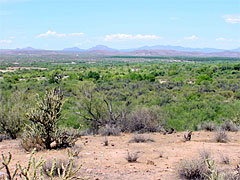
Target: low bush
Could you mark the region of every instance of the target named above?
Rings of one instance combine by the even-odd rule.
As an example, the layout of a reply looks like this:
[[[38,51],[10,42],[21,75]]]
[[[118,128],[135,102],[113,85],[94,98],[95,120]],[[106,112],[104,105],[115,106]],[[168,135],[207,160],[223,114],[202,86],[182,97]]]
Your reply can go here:
[[[230,164],[230,160],[228,155],[225,155],[221,154],[220,157],[222,163],[226,164]]]
[[[3,134],[0,134],[0,142],[4,141],[2,140],[7,140],[11,139],[11,137],[7,135]]]
[[[129,153],[128,151],[126,158],[125,158],[129,163],[133,163],[138,161],[137,160],[139,157],[139,152]]]
[[[148,137],[147,137],[143,135],[136,134],[136,136],[135,134],[129,142],[130,143],[141,143],[150,142],[154,142],[154,140],[152,138]]]
[[[207,150],[204,148],[200,150],[199,149],[199,154],[201,159],[204,161],[206,160],[210,160],[211,158],[211,152]]]
[[[133,112],[122,121],[121,124],[122,128],[121,126],[122,131],[133,132],[145,133],[146,132],[158,132],[162,130],[162,126],[166,125],[165,124],[165,122],[163,114],[161,110],[162,109],[160,109],[156,107],[147,108],[143,107],[144,108],[140,108]]]
[[[225,131],[221,130],[218,130],[215,134],[215,136],[216,142],[223,143],[229,142],[227,141],[229,140],[227,135]]]
[[[220,129],[225,131],[236,132],[238,131],[238,128],[233,122],[229,121],[225,121],[224,123],[220,125]]]
[[[208,170],[206,166],[204,161],[201,159],[195,159],[191,160],[185,160],[180,162],[178,170],[178,175],[179,173],[180,178],[182,178],[190,180],[204,180],[206,178],[205,175],[206,174],[208,173]]]
[[[103,136],[108,136],[113,135],[111,136],[116,136],[120,135],[120,131],[119,128],[108,125],[104,126],[106,127],[100,129],[100,134]]]
[[[198,128],[200,130],[212,131],[210,132],[215,131],[217,130],[217,126],[216,123],[212,122],[204,122],[200,124]]]

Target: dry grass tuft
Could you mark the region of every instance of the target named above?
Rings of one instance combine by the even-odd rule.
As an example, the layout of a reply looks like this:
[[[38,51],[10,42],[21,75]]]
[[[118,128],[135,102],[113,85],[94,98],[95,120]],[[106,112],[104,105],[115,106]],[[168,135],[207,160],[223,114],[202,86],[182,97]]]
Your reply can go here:
[[[229,140],[227,135],[225,131],[221,130],[218,130],[215,135],[215,138],[217,142],[222,143],[227,143],[228,141]]]
[[[147,137],[143,135],[136,134],[136,136],[135,134],[129,142],[130,143],[140,143],[151,142],[155,142],[152,138],[148,137]]]
[[[126,158],[125,158],[129,163],[133,163],[138,161],[137,160],[139,157],[139,152],[135,152],[131,153],[128,152]]]

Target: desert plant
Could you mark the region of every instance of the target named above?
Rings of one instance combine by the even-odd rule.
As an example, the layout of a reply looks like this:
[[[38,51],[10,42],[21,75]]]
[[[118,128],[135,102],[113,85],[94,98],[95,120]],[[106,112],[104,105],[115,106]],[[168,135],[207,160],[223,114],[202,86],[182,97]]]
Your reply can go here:
[[[80,151],[83,149],[79,146],[77,145],[72,146],[70,149],[69,147],[70,155],[71,153],[74,158],[79,158]]]
[[[125,158],[129,163],[133,163],[138,161],[137,160],[139,157],[139,152],[135,152],[131,153],[127,152],[127,156]]]
[[[60,160],[57,167],[56,159],[52,162],[47,161],[52,165],[50,169],[45,168],[45,164],[46,162],[41,156],[39,160],[35,159],[34,155],[36,151],[35,148],[31,153],[28,160],[27,165],[28,166],[24,166],[19,163],[15,164],[15,169],[11,173],[9,166],[12,159],[12,155],[9,151],[8,156],[4,156],[2,153],[2,158],[1,162],[2,166],[0,166],[0,170],[5,168],[6,173],[1,173],[4,175],[3,180],[16,180],[20,178],[20,180],[42,180],[46,179],[43,175],[43,169],[46,170],[46,175],[48,175],[51,180],[53,180],[55,176],[62,180],[81,179],[83,179],[79,177],[75,177],[76,173],[78,172],[81,167],[81,165],[80,164],[77,168],[73,166],[74,159],[73,155],[68,149],[68,160],[60,162]],[[57,171],[57,176],[56,174]]]
[[[220,157],[222,163],[226,164],[230,164],[230,160],[228,155],[225,155],[221,154]]]
[[[156,132],[161,130],[161,128],[165,123],[163,115],[160,109],[156,107],[147,108],[143,107],[144,108],[140,108],[133,112],[126,118],[125,123],[123,123],[124,127],[122,127],[123,131],[136,132],[142,133],[147,132]]]
[[[58,176],[58,172],[61,176],[62,175],[64,170],[63,167],[66,167],[67,163],[68,165],[68,160],[66,159],[59,159],[51,160],[53,159],[48,159],[43,165],[43,172],[46,176],[51,177],[49,176],[56,177]],[[51,170],[54,165],[53,171],[50,173]]]
[[[210,180],[224,180],[224,174],[218,171],[216,167],[215,162],[212,160],[210,160],[206,159],[205,162],[208,169],[208,173],[206,173],[204,174],[207,179]]]
[[[2,153],[2,160],[1,164],[3,165],[0,169],[5,168],[6,171],[5,176],[3,179],[10,180],[17,180],[18,178],[17,179],[18,175],[22,180],[44,180],[41,167],[45,161],[41,158],[37,161],[36,160],[33,156],[35,152],[35,150],[33,150],[30,155],[28,161],[28,162],[26,167],[24,167],[20,164],[19,163],[15,164],[15,168],[13,172],[10,171],[9,165],[12,159],[12,155],[9,151],[8,156],[4,156]]]
[[[78,136],[79,138],[78,132],[77,130],[64,128],[59,128],[56,133],[55,137],[55,141],[53,141],[57,144],[56,145],[54,148],[58,149],[61,148],[65,148],[74,146],[76,141],[77,141]]]
[[[18,134],[22,129],[23,125],[25,121],[24,114],[25,109],[28,107],[28,103],[26,101],[27,97],[25,93],[22,91],[17,91],[10,94],[11,95],[6,95],[4,96],[0,94],[0,133],[5,134],[9,136],[13,139],[16,139]]]
[[[64,148],[72,146],[75,142],[78,136],[71,131],[65,129],[61,129],[57,126],[60,119],[61,114],[61,110],[63,103],[63,95],[60,89],[54,88],[53,90],[47,91],[44,97],[40,99],[37,103],[37,107],[31,110],[26,116],[31,123],[32,127],[28,126],[30,130],[25,132],[27,134],[23,142],[26,144],[27,141],[34,142],[32,145],[37,144],[41,147],[46,149],[59,148]],[[54,143],[56,144],[53,147],[52,144]]]
[[[3,134],[0,134],[0,142],[4,141],[2,140],[7,140],[11,139],[11,137],[7,135]]]
[[[35,131],[38,131],[40,137],[44,144],[46,149],[51,149],[51,143],[55,141],[55,135],[58,129],[57,124],[61,115],[61,110],[63,103],[63,96],[62,92],[58,89],[54,88],[53,90],[47,91],[44,97],[37,102],[38,107],[34,109],[31,110],[26,116],[30,122],[31,122],[36,126]]]
[[[238,131],[238,127],[232,122],[228,120],[229,121],[226,121],[222,124],[220,125],[220,129],[226,131],[237,132]]]
[[[215,134],[215,138],[217,142],[224,143],[228,142],[228,137],[225,131],[221,130],[218,130]]]
[[[135,135],[130,139],[132,140],[129,140],[129,143],[141,143],[150,142],[154,142],[154,140],[152,138],[144,136],[144,135],[137,134]]]
[[[109,144],[109,142],[107,138],[105,136],[104,142],[104,146],[108,146]]]
[[[33,124],[33,127],[26,125],[24,129],[24,133],[21,136],[20,144],[23,149],[28,152],[34,150],[32,149],[36,149],[36,151],[39,151],[45,148],[45,146],[41,138],[38,130],[36,130],[36,128]]]
[[[201,130],[212,131],[216,131],[217,130],[217,126],[216,123],[212,122],[205,122],[201,123],[198,129]]]
[[[104,128],[100,129],[100,134],[103,136],[111,136],[109,135],[118,136],[120,134],[120,130],[116,127],[108,125],[107,124]]]
[[[180,162],[178,170],[178,175],[179,173],[180,178],[182,178],[190,180],[201,180],[205,179],[205,174],[208,174],[208,170],[203,160],[201,159],[195,159],[191,160],[185,160]]]
[[[58,160],[58,162],[55,158],[51,164],[50,162],[51,166],[52,164],[51,169],[49,165],[45,167],[45,171],[44,171],[46,175],[50,177],[51,180],[52,180],[54,176],[58,176],[61,180],[66,180],[79,179],[83,179],[75,176],[77,172],[78,172],[81,167],[81,165],[80,165],[76,167],[74,165],[74,158],[72,153],[68,150],[67,149],[68,156],[68,160]]]
[[[211,158],[211,152],[207,150],[204,148],[200,150],[199,151],[199,155],[202,160],[210,160]]]

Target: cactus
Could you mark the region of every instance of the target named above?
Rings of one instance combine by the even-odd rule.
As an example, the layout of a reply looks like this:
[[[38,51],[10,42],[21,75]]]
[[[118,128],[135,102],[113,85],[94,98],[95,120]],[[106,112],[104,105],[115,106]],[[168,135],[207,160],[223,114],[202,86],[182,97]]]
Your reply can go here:
[[[224,174],[220,174],[216,168],[215,162],[212,160],[205,159],[205,163],[209,171],[209,175],[207,174],[203,174],[210,180],[224,180]]]
[[[4,156],[2,153],[1,157],[2,155],[2,163],[1,161],[2,167],[0,167],[0,169],[6,168],[5,169],[6,171],[7,172],[2,174],[6,177],[3,177],[3,180],[15,180],[15,178],[17,174],[18,168],[18,167],[16,163],[15,168],[12,174],[9,168],[10,161],[12,160],[12,154],[9,152],[8,151],[8,156]]]
[[[1,169],[5,168],[6,172],[7,173],[1,173],[5,175],[5,177],[3,177],[3,180],[18,180],[18,177],[20,177],[20,180],[42,180],[46,179],[43,174],[43,166],[46,161],[45,161],[41,156],[39,160],[36,160],[34,156],[36,149],[34,149],[31,153],[29,158],[28,161],[27,166],[23,167],[20,163],[16,163],[14,171],[11,173],[9,166],[10,163],[12,159],[12,154],[9,152],[7,157],[2,154],[2,158],[1,162],[2,166],[0,169]],[[63,180],[82,179],[84,178],[79,177],[75,177],[75,176],[81,167],[81,165],[80,164],[77,168],[73,168],[74,158],[74,154],[72,154],[70,150],[67,150],[68,154],[68,162],[66,165],[62,164],[62,168],[63,170],[61,173],[59,169],[57,169],[58,173],[58,179]],[[54,172],[56,169],[56,159],[55,159],[52,164],[51,170],[46,172],[48,173],[47,174],[51,180],[55,179],[54,178]]]
[[[46,149],[51,149],[51,143],[55,141],[55,140],[54,136],[58,129],[57,124],[61,115],[61,110],[63,103],[63,93],[59,90],[61,89],[54,88],[53,90],[47,91],[44,97],[37,102],[38,107],[34,109],[31,110],[26,116],[29,120],[31,122],[36,126],[35,130],[39,132],[41,138],[44,144]]]

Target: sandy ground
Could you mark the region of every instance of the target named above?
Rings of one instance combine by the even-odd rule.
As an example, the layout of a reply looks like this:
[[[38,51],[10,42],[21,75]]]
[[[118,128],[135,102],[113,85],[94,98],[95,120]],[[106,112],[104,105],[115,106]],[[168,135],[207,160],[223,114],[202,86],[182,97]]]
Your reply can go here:
[[[119,136],[112,136],[108,137],[109,145],[104,147],[103,143],[105,138],[101,136],[85,136],[80,138],[76,143],[81,149],[79,156],[75,163],[83,165],[79,172],[79,176],[87,178],[91,180],[176,180],[180,179],[177,175],[177,169],[181,160],[186,159],[199,158],[199,151],[205,149],[211,153],[212,157],[216,162],[220,169],[233,170],[240,161],[240,132],[232,132],[228,133],[230,141],[227,143],[215,143],[215,132],[194,132],[191,141],[185,142],[183,140],[184,131],[177,133],[164,135],[159,133],[145,134],[144,135],[151,138],[156,142],[140,143],[129,143],[129,140],[132,138],[133,134],[122,134]],[[19,145],[19,140],[9,140],[7,141],[0,142],[0,152],[6,154],[9,150],[13,155],[12,168],[16,162],[26,163],[29,156]],[[49,151],[36,152],[36,157],[42,156],[46,159],[53,158],[62,158],[66,157],[66,150],[53,150]],[[135,152],[139,152],[139,158],[136,163],[128,163],[125,158],[129,150],[130,153]],[[230,164],[225,166],[221,161],[220,155],[228,155],[230,159]],[[162,154],[162,159],[158,156]]]

